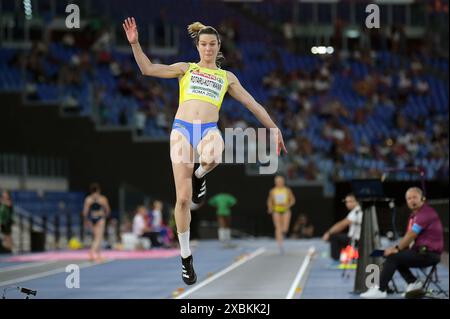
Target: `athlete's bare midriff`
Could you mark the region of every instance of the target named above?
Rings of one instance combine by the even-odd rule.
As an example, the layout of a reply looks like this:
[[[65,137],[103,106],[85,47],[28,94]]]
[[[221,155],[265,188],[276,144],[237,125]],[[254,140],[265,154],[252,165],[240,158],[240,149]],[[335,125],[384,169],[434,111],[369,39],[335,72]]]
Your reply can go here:
[[[187,100],[180,104],[180,105],[174,118],[184,121],[192,123],[195,121],[201,121],[202,124],[207,123],[214,122],[218,122],[219,118],[219,109],[214,105],[210,103],[200,100]]]

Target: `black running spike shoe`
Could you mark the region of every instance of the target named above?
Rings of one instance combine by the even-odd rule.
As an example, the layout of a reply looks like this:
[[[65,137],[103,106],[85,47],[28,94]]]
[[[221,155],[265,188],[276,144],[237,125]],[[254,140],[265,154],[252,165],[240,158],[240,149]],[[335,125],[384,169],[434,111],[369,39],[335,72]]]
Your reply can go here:
[[[201,177],[203,178],[198,178],[195,176],[195,172],[197,168],[198,168],[200,164],[196,163],[194,166],[194,171],[192,177],[192,191],[191,210],[196,210],[198,209],[204,204],[206,196],[206,176]]]
[[[197,278],[196,274],[193,267],[193,258],[191,254],[189,257],[185,258],[181,258],[182,260],[182,278],[184,282],[188,285],[192,285],[196,282]]]

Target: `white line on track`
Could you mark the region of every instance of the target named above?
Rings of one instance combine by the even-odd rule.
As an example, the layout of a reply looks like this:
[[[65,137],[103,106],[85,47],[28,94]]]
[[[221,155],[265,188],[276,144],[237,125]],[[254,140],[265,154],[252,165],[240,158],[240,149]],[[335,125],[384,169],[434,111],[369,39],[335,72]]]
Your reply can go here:
[[[315,251],[315,247],[310,247],[306,256],[293,282],[287,295],[286,294],[286,299],[292,299],[301,280],[311,260],[311,258]]]
[[[22,282],[36,279],[56,274],[64,272],[66,272],[66,267],[62,268],[59,268],[44,272],[39,272],[39,273],[23,277],[16,278],[11,280],[0,282],[0,286],[4,286],[11,285]],[[107,262],[99,263],[85,262],[79,265],[80,269],[89,267],[97,265],[101,265],[111,261],[105,261]]]
[[[50,262],[34,262],[16,265],[4,267],[0,267],[0,273],[24,269],[37,267],[42,266],[48,264],[54,263],[57,261],[54,261]]]
[[[266,251],[266,249],[264,248],[259,248],[259,249],[255,251],[251,254],[234,263],[228,267],[212,276],[200,283],[194,287],[186,291],[175,298],[176,299],[180,299],[185,297],[189,295],[210,283],[215,280],[234,269],[238,267],[259,255]]]

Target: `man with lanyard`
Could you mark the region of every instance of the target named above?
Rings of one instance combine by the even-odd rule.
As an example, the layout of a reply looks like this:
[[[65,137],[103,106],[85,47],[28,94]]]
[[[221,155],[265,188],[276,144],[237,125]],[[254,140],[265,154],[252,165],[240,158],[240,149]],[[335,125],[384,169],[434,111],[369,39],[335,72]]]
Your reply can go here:
[[[406,234],[395,247],[388,248],[383,252],[386,259],[380,277],[380,285],[372,287],[366,292],[360,295],[363,298],[374,298],[372,299],[387,298],[388,284],[397,269],[407,283],[406,294],[413,295],[416,291],[421,291],[423,285],[411,272],[409,268],[418,267],[426,267],[434,265],[440,262],[440,256],[443,250],[443,228],[439,217],[435,210],[425,202],[425,198],[421,189],[417,187],[410,187],[406,193],[406,198],[407,204],[412,213],[409,220]]]

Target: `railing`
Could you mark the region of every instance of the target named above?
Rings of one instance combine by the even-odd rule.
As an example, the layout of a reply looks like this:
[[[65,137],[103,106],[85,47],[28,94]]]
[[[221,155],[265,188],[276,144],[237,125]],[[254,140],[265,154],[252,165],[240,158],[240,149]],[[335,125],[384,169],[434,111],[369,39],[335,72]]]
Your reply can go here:
[[[36,250],[58,249],[64,247],[63,243],[68,243],[74,237],[79,237],[81,242],[84,242],[85,233],[83,219],[79,217],[78,222],[71,212],[65,212],[64,215],[60,213],[49,215],[45,214],[41,215],[34,214],[26,210],[19,206],[14,206],[14,217],[18,232],[16,238],[17,242],[16,246],[19,253]],[[42,247],[37,247],[39,243],[33,243],[37,234],[44,237],[42,244]],[[62,223],[62,217],[65,217],[65,224]],[[25,236],[29,238],[29,241],[25,240]]]
[[[85,247],[89,246],[93,235],[91,231],[85,228],[84,219],[80,213],[71,211],[64,211],[35,214],[23,208],[19,205],[14,205],[13,241],[14,245],[13,249],[14,253],[22,253],[32,251],[41,251],[65,249],[70,249],[70,241],[75,238]],[[113,212],[111,219],[107,219],[106,222],[103,244],[107,243],[109,248],[113,248],[120,238],[121,224],[118,220],[113,222],[117,215]]]
[[[33,176],[58,177],[66,177],[68,174],[68,161],[64,159],[53,157],[14,154],[4,153],[0,153],[0,175],[6,175],[26,177]]]

